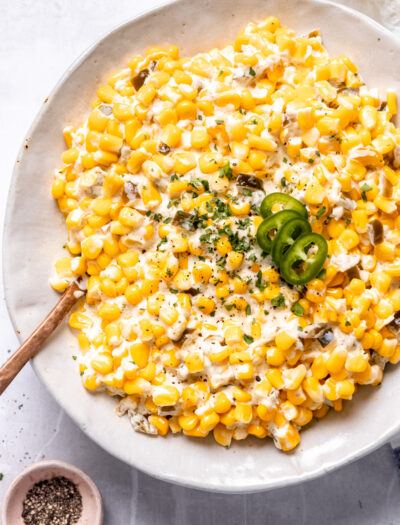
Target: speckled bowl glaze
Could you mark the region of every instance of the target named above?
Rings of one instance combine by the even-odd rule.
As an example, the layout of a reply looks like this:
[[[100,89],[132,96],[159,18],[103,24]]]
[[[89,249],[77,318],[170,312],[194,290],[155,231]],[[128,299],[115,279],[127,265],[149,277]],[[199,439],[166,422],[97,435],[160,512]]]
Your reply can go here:
[[[395,56],[400,56],[400,44],[392,34],[368,18],[349,9],[318,0],[179,0],[128,22],[109,34],[90,49],[69,69],[46,101],[27,136],[18,157],[9,197],[4,237],[4,276],[6,296],[11,317],[20,338],[24,339],[52,307],[59,296],[47,285],[56,257],[60,256],[66,235],[64,220],[50,196],[50,186],[54,170],[60,163],[64,146],[62,130],[65,125],[78,125],[87,115],[98,86],[111,73],[125,66],[131,56],[151,45],[179,44],[183,55],[189,55],[231,42],[241,27],[251,21],[259,21],[272,14],[301,35],[320,27],[324,43],[331,55],[347,54],[356,62],[367,84],[383,90],[388,87],[400,90],[400,68],[396,67]],[[76,363],[70,356],[79,352],[77,342],[65,322],[33,362],[35,371],[58,402],[87,434],[106,450],[127,463],[151,475],[164,480],[206,490],[226,492],[254,492],[305,481],[352,461],[376,448],[400,428],[400,367],[388,367],[381,388],[362,388],[351,403],[346,403],[343,413],[331,413],[322,421],[312,424],[303,431],[301,445],[291,454],[280,453],[269,440],[248,439],[242,442],[235,442],[229,450],[220,447],[212,439],[198,440],[179,435],[156,438],[134,432],[127,418],[118,418],[114,412],[116,401],[105,394],[91,394],[82,387]]]
[[[36,463],[28,467],[21,472],[10,485],[4,497],[1,512],[1,521],[2,525],[25,525],[21,516],[22,512],[23,504],[27,491],[37,482],[60,476],[64,476],[76,484],[81,494],[83,508],[82,515],[76,525],[101,525],[103,521],[102,501],[100,493],[97,487],[90,477],[81,470],[72,465],[61,461],[51,460]]]

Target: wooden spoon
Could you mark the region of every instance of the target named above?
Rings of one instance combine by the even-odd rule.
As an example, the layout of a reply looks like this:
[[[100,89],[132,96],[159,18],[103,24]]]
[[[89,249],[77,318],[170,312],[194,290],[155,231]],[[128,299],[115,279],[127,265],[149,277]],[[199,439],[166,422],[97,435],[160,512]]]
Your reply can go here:
[[[0,369],[0,396],[8,386],[28,361],[32,358],[37,355],[46,340],[61,322],[72,307],[82,296],[82,291],[77,282],[73,282],[68,287],[55,306],[47,316],[22,345],[14,352]]]

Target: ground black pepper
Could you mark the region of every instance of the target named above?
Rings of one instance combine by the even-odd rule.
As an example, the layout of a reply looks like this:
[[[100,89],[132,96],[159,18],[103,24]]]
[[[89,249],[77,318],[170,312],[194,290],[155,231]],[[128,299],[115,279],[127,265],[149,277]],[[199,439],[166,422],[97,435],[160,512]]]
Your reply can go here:
[[[22,517],[26,525],[73,525],[78,521],[82,513],[82,497],[76,484],[64,477],[54,477],[54,478],[38,482],[26,494],[23,504]]]

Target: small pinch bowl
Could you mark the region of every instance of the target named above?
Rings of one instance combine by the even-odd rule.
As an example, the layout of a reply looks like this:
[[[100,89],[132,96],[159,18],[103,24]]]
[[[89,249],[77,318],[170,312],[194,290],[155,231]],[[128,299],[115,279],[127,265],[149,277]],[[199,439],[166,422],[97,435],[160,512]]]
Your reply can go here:
[[[65,477],[77,485],[82,497],[82,514],[76,525],[101,525],[103,521],[102,499],[99,491],[97,487],[90,477],[81,470],[74,466],[65,462],[56,460],[50,460],[36,463],[26,468],[16,477],[7,490],[3,500],[1,511],[1,521],[2,525],[25,525],[21,516],[23,507],[23,502],[28,491],[35,483],[55,477]]]

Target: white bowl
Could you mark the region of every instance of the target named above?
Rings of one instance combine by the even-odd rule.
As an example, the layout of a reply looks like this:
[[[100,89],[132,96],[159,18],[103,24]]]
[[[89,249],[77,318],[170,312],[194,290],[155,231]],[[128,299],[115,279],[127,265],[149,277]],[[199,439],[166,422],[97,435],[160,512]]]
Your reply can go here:
[[[59,164],[64,145],[61,131],[66,124],[79,124],[87,114],[98,85],[112,72],[125,65],[130,57],[151,45],[171,43],[179,45],[184,56],[231,42],[241,27],[251,20],[261,20],[271,14],[277,15],[284,24],[303,34],[320,27],[324,43],[331,55],[348,54],[359,67],[362,75],[369,86],[398,89],[400,85],[400,68],[394,67],[396,54],[400,57],[400,44],[391,33],[371,20],[349,9],[321,1],[305,0],[182,0],[143,15],[117,28],[85,53],[66,73],[42,108],[26,138],[17,160],[9,197],[4,238],[4,276],[6,296],[11,317],[21,339],[25,338],[53,306],[59,296],[47,284],[56,257],[61,255],[66,233],[63,219],[50,195],[50,186],[54,170]],[[243,442],[235,442],[229,450],[219,447],[212,439],[200,440],[177,436],[154,438],[133,431],[127,418],[118,418],[114,412],[116,401],[104,394],[90,394],[82,387],[76,363],[70,356],[78,352],[77,342],[65,323],[33,362],[34,369],[57,401],[86,433],[106,450],[127,463],[157,478],[201,489],[226,492],[253,492],[304,481],[352,461],[379,446],[400,428],[400,367],[386,371],[381,388],[362,388],[351,403],[346,403],[343,413],[333,413],[303,431],[301,445],[291,454],[280,453],[269,440],[249,439]]]

